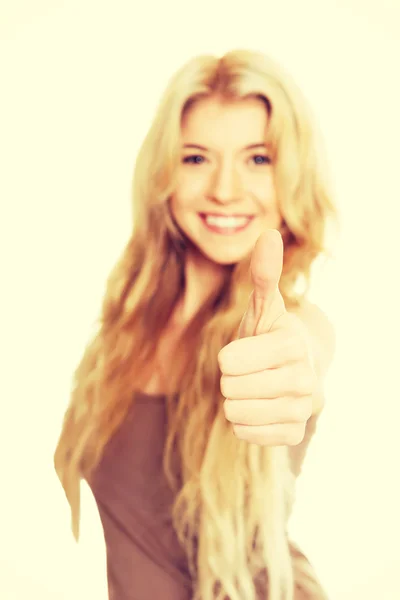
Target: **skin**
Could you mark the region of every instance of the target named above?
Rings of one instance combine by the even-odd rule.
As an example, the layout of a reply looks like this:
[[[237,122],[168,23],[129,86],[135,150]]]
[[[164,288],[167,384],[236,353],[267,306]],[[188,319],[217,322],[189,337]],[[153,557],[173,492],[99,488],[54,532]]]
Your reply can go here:
[[[178,225],[194,245],[185,258],[186,288],[173,319],[177,328],[187,322],[219,281],[226,265],[234,263],[251,254],[251,272],[254,288],[236,340],[221,349],[218,359],[221,372],[221,391],[226,400],[224,406],[226,418],[231,422],[235,436],[259,445],[276,445],[301,446],[309,418],[320,413],[324,405],[322,381],[333,355],[334,337],[332,326],[319,308],[307,302],[295,313],[287,313],[279,288],[283,259],[283,244],[279,230],[283,221],[277,203],[272,166],[265,141],[268,128],[268,114],[262,101],[255,98],[226,103],[215,97],[198,101],[187,113],[182,124],[182,157],[176,190],[170,201],[171,212]],[[231,237],[209,232],[199,216],[199,212],[208,213],[252,215],[254,219],[247,229]]]
[[[252,251],[260,234],[268,228],[280,228],[282,219],[277,204],[272,165],[265,142],[268,124],[268,117],[265,105],[261,100],[248,99],[237,102],[225,102],[213,97],[198,102],[188,112],[182,123],[182,159],[179,170],[177,186],[169,207],[179,227],[194,244],[194,249],[187,253],[185,266],[187,286],[179,310],[180,316],[189,320],[220,279],[224,265],[238,262]],[[208,231],[199,216],[199,212],[210,213],[255,215],[253,221],[246,230],[231,237],[219,235]],[[201,146],[205,151],[192,146]]]
[[[240,326],[238,339],[225,346],[220,352],[218,358],[221,371],[221,390],[226,399],[224,405],[226,418],[232,423],[234,432],[238,438],[262,445],[298,445],[303,440],[307,422],[313,413],[313,395],[317,382],[317,376],[314,369],[306,331],[300,319],[287,311],[278,287],[283,261],[283,241],[277,230],[267,230],[258,239],[252,255],[251,272],[254,288]]]

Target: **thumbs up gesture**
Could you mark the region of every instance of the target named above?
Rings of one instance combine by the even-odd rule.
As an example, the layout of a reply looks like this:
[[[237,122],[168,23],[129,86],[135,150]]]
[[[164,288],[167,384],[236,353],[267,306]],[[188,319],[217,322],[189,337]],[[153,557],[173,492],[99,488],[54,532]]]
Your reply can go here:
[[[260,236],[253,251],[251,262],[251,274],[254,288],[240,326],[238,339],[228,344],[219,352],[218,359],[221,372],[221,390],[225,399],[224,410],[227,420],[232,423],[235,435],[240,439],[260,445],[276,446],[283,445],[294,446],[303,440],[306,424],[312,413],[312,396],[317,383],[312,363],[305,327],[298,317],[286,311],[284,302],[279,290],[283,261],[283,243],[280,233],[275,230],[269,230]]]

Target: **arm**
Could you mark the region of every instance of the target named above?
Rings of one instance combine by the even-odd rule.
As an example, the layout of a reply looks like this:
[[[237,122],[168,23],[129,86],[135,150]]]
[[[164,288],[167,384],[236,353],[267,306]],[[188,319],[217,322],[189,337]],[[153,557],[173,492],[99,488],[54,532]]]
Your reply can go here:
[[[296,446],[292,446],[288,447],[289,457],[293,471],[296,477],[300,474],[306,453],[310,442],[316,430],[318,418],[322,411],[325,403],[324,390],[324,380],[334,355],[335,347],[335,333],[332,325],[322,310],[312,303],[306,302],[295,313],[305,325],[310,344],[310,349],[317,378],[317,385],[315,393],[313,397],[313,413],[307,423],[304,437],[302,442]]]

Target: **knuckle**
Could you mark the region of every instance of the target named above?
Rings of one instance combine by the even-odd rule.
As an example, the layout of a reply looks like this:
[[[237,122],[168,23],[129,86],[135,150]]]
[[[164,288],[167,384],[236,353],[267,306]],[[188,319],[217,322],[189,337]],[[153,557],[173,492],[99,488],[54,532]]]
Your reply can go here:
[[[304,421],[307,422],[311,417],[313,413],[313,399],[311,395],[306,398],[306,399],[304,403],[305,404],[304,411]]]
[[[297,400],[293,403],[292,410],[293,418],[296,422],[301,423],[305,423],[310,417],[312,413],[312,403],[308,398],[304,400]]]
[[[299,425],[294,426],[296,427],[291,428],[291,429],[287,434],[287,445],[290,446],[297,446],[303,441],[305,433],[305,426]]]
[[[297,390],[300,395],[307,395],[311,394],[313,388],[314,382],[314,375],[311,368],[306,368],[302,367],[298,372],[295,378],[295,382]]]
[[[317,381],[317,377],[311,365],[310,364],[307,370],[307,378],[305,390],[305,394],[310,395],[314,392]]]
[[[299,370],[293,375],[293,379],[292,379],[294,391],[299,395],[302,395],[302,391],[304,383],[304,378],[303,373]]]

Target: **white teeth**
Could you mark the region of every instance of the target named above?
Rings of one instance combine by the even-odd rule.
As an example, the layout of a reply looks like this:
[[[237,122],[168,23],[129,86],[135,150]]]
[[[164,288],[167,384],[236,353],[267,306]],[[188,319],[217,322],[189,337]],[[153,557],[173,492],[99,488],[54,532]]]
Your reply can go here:
[[[251,217],[219,217],[211,215],[205,215],[205,219],[208,225],[212,225],[223,228],[236,228],[247,224]]]

